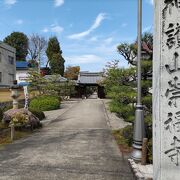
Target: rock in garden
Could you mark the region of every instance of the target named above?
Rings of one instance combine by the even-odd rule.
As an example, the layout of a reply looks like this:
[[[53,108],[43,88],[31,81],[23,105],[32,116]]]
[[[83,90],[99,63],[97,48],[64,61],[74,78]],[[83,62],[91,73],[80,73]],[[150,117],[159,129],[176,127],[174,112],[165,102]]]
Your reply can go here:
[[[31,127],[35,128],[40,126],[40,121],[36,116],[26,109],[22,108],[23,109],[11,109],[5,112],[4,113],[3,118],[3,122],[5,123],[9,123],[15,118],[20,122],[21,122],[26,125],[30,125]],[[26,123],[22,122],[24,118],[25,122]]]

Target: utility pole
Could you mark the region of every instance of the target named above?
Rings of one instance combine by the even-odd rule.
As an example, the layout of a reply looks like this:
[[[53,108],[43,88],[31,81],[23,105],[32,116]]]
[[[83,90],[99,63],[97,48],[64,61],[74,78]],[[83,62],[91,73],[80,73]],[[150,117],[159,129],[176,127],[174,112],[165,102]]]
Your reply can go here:
[[[144,116],[144,112],[143,107],[141,100],[142,93],[141,90],[141,54],[142,36],[142,0],[138,0],[138,46],[137,65],[137,100],[135,116],[134,128],[133,137],[133,146],[132,159],[133,159],[138,162],[141,161],[142,155],[142,143],[143,139],[145,136]]]

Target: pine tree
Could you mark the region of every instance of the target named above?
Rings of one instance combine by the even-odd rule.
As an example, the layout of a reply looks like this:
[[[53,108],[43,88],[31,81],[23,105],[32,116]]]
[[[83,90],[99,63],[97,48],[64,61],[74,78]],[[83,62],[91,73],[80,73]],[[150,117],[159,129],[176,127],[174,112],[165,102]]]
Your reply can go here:
[[[62,51],[60,47],[59,42],[57,38],[58,37],[53,37],[49,39],[48,46],[46,52],[48,58],[49,66],[50,64],[52,74],[60,74],[62,77],[64,74],[64,63],[65,61],[63,57],[62,56]]]

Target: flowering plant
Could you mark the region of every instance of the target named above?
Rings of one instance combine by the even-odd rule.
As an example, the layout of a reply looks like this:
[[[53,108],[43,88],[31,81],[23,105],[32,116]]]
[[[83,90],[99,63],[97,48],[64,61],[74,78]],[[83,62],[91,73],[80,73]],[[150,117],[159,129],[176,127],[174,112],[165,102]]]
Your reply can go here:
[[[28,115],[17,112],[17,113],[14,114],[10,123],[10,125],[18,126],[22,126],[28,123],[29,119]]]

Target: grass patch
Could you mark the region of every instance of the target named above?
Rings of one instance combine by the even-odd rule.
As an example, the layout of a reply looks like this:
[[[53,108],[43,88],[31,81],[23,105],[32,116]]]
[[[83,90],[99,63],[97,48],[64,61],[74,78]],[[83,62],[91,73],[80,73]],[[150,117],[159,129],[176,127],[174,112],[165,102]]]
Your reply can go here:
[[[133,133],[132,128],[132,126],[128,125],[130,126],[126,126],[125,128],[117,130],[113,130],[113,132],[112,133],[115,138],[116,141],[121,151],[131,152],[132,150],[132,146],[133,136],[132,131]]]
[[[8,124],[5,124],[0,121],[0,130],[3,129],[1,130],[9,128]]]
[[[3,148],[5,144],[6,145],[12,143],[10,136],[10,131],[6,133],[4,133],[4,134],[0,136],[0,148]],[[15,131],[15,134],[14,141],[17,140],[21,139],[22,138],[26,137],[31,134],[33,133],[29,131],[30,132],[20,131]]]

